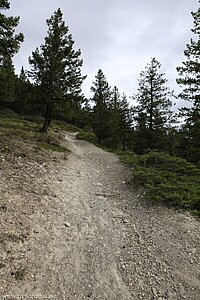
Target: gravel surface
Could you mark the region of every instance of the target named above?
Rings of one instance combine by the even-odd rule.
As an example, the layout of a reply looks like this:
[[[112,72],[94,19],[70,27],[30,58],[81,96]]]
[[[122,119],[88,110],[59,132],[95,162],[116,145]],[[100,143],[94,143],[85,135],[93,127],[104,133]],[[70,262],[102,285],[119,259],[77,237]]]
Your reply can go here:
[[[74,134],[66,133],[65,138],[67,148],[72,151],[67,160],[57,154],[48,155],[44,158],[38,154],[33,160],[29,157],[21,157],[19,152],[12,160],[1,156],[0,173],[1,178],[0,189],[0,214],[1,218],[0,235],[0,299],[43,299],[73,300],[78,299],[120,300],[141,299],[146,300],[161,299],[179,300],[186,299],[199,300],[200,290],[200,222],[188,213],[179,212],[159,205],[153,205],[146,201],[142,191],[135,190],[131,184],[131,177],[130,170],[120,162],[114,154],[106,152],[85,141],[77,141]]]

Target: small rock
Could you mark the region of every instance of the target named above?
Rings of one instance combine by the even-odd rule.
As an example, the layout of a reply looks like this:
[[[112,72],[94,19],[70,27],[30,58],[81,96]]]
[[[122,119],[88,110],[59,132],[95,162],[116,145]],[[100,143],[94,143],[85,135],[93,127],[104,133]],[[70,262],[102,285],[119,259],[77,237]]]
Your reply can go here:
[[[121,221],[125,224],[129,223],[130,222],[126,219],[124,219]]]
[[[152,286],[152,291],[155,297],[156,295],[157,297],[157,292],[155,288],[153,287]]]
[[[123,265],[121,266],[124,271],[126,269],[125,265]]]
[[[66,222],[65,225],[66,227],[70,227],[72,225],[68,222]]]
[[[90,298],[92,296],[92,292],[89,292],[87,296],[87,298]]]

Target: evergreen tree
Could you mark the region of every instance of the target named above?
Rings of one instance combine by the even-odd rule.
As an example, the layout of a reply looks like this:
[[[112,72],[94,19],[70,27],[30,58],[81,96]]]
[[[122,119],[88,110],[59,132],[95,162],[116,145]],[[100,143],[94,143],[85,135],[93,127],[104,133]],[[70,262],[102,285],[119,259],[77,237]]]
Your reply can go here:
[[[15,95],[14,110],[20,114],[18,115],[24,114],[26,113],[31,114],[32,106],[33,106],[33,102],[37,102],[34,96],[35,93],[34,88],[29,79],[27,75],[27,72],[25,72],[23,66],[21,69],[20,75],[16,78],[15,91]],[[36,103],[34,105],[35,106]]]
[[[121,141],[121,116],[120,111],[121,97],[117,87],[116,86],[113,88],[112,95],[112,96],[109,103],[109,122],[110,132],[109,130],[110,136],[110,146],[116,150]]]
[[[1,65],[0,66],[0,102],[2,106],[6,106],[7,104],[5,103],[9,102],[13,102],[14,100],[14,92],[16,80],[16,77],[14,67],[12,61],[10,57],[5,57],[7,58],[4,58]]]
[[[36,85],[39,85],[42,97],[42,100],[45,106],[45,120],[41,131],[46,132],[50,123],[52,117],[52,113],[59,109],[62,110],[66,103],[68,106],[70,101],[76,103],[80,97],[81,99],[81,85],[85,77],[81,75],[81,67],[83,62],[80,58],[81,53],[80,50],[76,51],[73,48],[74,42],[68,28],[63,20],[63,14],[59,8],[47,21],[48,30],[44,45],[41,45],[40,50],[38,48],[32,53],[32,57],[28,59],[32,67],[30,75],[35,81]]]
[[[140,74],[138,93],[135,97],[138,103],[138,105],[134,107],[135,113],[136,128],[138,132],[137,139],[144,138],[143,133],[145,130],[145,138],[146,136],[145,144],[143,149],[136,149],[140,152],[144,152],[145,149],[151,148],[162,148],[163,139],[163,135],[166,127],[170,121],[172,116],[171,108],[172,104],[171,100],[169,99],[172,94],[169,89],[166,85],[167,81],[164,76],[166,74],[160,72],[161,64],[153,57],[150,62],[146,67]]]
[[[120,127],[121,137],[122,149],[125,150],[128,142],[130,139],[132,128],[133,119],[132,118],[132,110],[133,109],[129,108],[129,103],[125,94],[123,94],[120,101],[120,106],[119,110],[120,114]]]
[[[131,129],[132,122],[131,109],[129,108],[129,104],[125,95],[121,96],[117,87],[115,86],[112,91],[107,81],[105,76],[101,70],[99,70],[96,77],[95,76],[96,80],[90,90],[95,94],[92,99],[95,104],[93,107],[93,121],[92,123],[94,131],[100,143],[101,144],[111,148],[116,149],[122,146],[123,150],[125,150],[130,133]]]
[[[195,39],[191,39],[189,44],[186,45],[186,49],[184,52],[186,59],[182,64],[182,66],[178,67],[177,70],[180,76],[177,81],[183,89],[182,93],[179,96],[181,99],[189,101],[193,104],[191,108],[182,108],[181,112],[186,118],[184,127],[184,131],[187,131],[187,141],[188,157],[191,161],[196,162],[200,162],[200,99],[200,8],[195,12],[191,12],[194,19],[194,27],[192,31],[195,36]]]
[[[8,17],[1,12],[4,10],[8,10],[10,7],[10,3],[6,0],[1,0],[0,3],[0,102],[13,101],[14,97],[15,74],[14,67],[12,63],[12,57],[18,52],[21,42],[23,42],[24,37],[22,33],[15,35],[15,30],[19,23],[19,17]]]
[[[145,112],[138,112],[136,117],[135,118],[136,123],[135,126],[133,136],[133,150],[138,154],[143,154],[149,147],[149,138],[150,140],[149,130],[147,126],[147,117]]]
[[[111,98],[111,89],[102,70],[100,68],[95,78],[96,79],[93,83],[93,87],[92,85],[91,90],[94,94],[92,99],[90,99],[94,102],[93,113],[93,120],[92,125],[95,133],[100,143],[100,144],[104,144],[106,140],[110,137],[110,126],[109,115],[109,111],[108,109]]]
[[[8,17],[3,14],[0,12],[0,63],[1,65],[5,57],[6,58],[11,58],[18,52],[21,42],[23,42],[24,37],[22,33],[20,33],[16,35],[14,34],[15,30],[19,23],[19,17]],[[0,11],[10,9],[10,5],[8,1],[6,0],[1,0],[0,3]]]
[[[113,109],[112,113],[113,117],[110,119],[112,120],[111,125],[113,129],[112,131],[113,133],[113,141],[112,146],[113,144],[115,149],[122,146],[122,148],[124,151],[126,147],[129,140],[129,145],[130,143],[130,136],[132,129],[132,110],[133,109],[129,108],[129,103],[125,94],[121,96],[117,88],[115,87],[114,86],[113,95]]]
[[[91,132],[92,128],[92,109],[90,103],[90,99],[88,99],[84,98],[83,103],[81,107],[76,114],[77,119],[76,120],[75,125],[79,127],[84,129],[85,131],[90,132]]]

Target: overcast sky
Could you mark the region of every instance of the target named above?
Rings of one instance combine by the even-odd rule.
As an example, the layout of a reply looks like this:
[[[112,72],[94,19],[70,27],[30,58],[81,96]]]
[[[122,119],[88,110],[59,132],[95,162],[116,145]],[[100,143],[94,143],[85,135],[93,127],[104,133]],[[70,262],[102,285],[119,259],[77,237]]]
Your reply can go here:
[[[80,48],[84,62],[82,70],[83,75],[88,75],[83,87],[85,95],[90,97],[90,87],[97,73],[98,69],[102,69],[110,85],[118,87],[121,93],[124,92],[127,96],[131,96],[137,89],[139,75],[149,61],[151,57],[154,57],[162,63],[162,71],[166,73],[166,78],[169,80],[168,85],[173,89],[177,90],[177,86],[175,81],[177,76],[176,67],[180,65],[184,58],[183,52],[186,44],[192,36],[191,29],[193,26],[193,19],[191,15],[191,11],[196,11],[199,4],[198,0],[36,0],[32,1],[22,0],[10,0],[11,8],[8,13],[9,15],[20,16],[20,24],[17,29],[25,34],[25,40],[21,47],[19,54],[15,55],[14,61],[17,73],[20,70],[22,65],[29,70],[28,58],[33,50],[42,44],[47,31],[46,20],[60,7],[64,15],[64,19],[69,28],[75,42],[75,49]]]

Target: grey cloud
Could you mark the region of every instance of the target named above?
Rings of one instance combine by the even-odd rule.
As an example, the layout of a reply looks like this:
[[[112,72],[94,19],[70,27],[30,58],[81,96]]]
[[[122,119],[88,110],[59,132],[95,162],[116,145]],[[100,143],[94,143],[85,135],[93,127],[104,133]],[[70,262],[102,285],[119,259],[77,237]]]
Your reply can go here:
[[[19,53],[15,58],[16,69],[19,70],[23,64],[28,69],[28,64],[27,59],[33,50],[42,43],[47,29],[45,23],[46,19],[59,7],[62,9],[66,23],[69,27],[75,41],[75,47],[81,49],[84,62],[83,73],[88,75],[84,88],[86,95],[89,95],[90,87],[99,67],[103,70],[108,80],[111,85],[117,85],[121,91],[131,95],[137,88],[137,79],[141,71],[152,56],[155,56],[162,64],[167,77],[169,77],[169,83],[173,89],[177,87],[175,81],[176,75],[176,68],[184,58],[183,53],[185,46],[192,34],[190,30],[192,27],[192,19],[190,12],[197,9],[198,5],[198,0],[139,0],[67,0],[36,0],[32,2],[25,0],[16,1],[12,0],[10,14],[22,16],[19,29],[24,32],[26,38]]]

